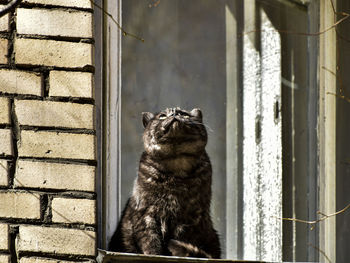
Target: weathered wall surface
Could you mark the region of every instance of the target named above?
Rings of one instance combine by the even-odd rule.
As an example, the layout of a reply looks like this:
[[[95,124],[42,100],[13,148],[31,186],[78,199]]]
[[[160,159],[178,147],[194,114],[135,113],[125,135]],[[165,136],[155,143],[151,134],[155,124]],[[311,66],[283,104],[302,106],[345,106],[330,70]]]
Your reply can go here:
[[[41,263],[58,262],[86,262],[95,259],[96,251],[95,137],[93,85],[93,61],[92,8],[90,0],[24,0],[16,10],[5,16],[0,18],[0,262]]]

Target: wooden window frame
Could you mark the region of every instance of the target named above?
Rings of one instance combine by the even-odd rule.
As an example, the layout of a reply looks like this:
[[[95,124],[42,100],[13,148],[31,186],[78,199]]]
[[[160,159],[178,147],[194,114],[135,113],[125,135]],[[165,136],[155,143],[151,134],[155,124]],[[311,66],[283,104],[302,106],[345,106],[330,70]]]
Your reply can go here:
[[[318,126],[319,137],[319,210],[326,214],[331,214],[336,212],[336,100],[336,96],[332,95],[337,93],[337,80],[335,75],[328,72],[337,72],[336,58],[337,48],[336,34],[335,30],[331,30],[326,33],[320,35],[319,66],[319,128]],[[329,218],[320,225],[319,242],[319,249],[325,253],[331,262],[336,262],[336,217]],[[325,0],[321,0],[319,9],[320,15],[320,33],[333,25],[336,18],[331,5],[330,1]],[[323,255],[320,255],[320,261],[325,262],[327,261]]]
[[[98,247],[107,249],[107,243],[116,227],[121,211],[120,198],[117,198],[120,192],[118,188],[120,177],[120,103],[121,75],[121,42],[122,32],[116,23],[110,19],[110,15],[117,21],[121,21],[121,0],[95,0],[95,53],[95,82],[97,125],[98,165],[97,170],[98,174],[96,183],[98,196]]]

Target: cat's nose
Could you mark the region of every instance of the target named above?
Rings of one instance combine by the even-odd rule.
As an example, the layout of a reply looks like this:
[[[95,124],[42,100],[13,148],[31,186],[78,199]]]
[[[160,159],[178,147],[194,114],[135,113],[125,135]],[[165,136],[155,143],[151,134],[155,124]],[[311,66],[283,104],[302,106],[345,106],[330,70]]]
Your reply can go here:
[[[173,116],[172,118],[168,118],[165,122],[163,122],[162,128],[165,130],[167,130],[171,124],[175,121],[175,119]]]
[[[167,113],[167,117],[175,117],[176,115],[176,108],[172,108],[170,109],[169,109]]]

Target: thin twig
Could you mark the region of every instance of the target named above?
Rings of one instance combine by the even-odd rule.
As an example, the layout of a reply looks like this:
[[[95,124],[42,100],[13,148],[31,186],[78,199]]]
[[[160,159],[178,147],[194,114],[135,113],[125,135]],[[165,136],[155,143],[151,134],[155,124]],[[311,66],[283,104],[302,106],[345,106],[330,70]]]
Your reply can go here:
[[[328,95],[333,95],[337,97],[338,98],[345,100],[345,101],[350,103],[350,98],[346,97],[346,96],[330,92],[327,92]]]
[[[287,221],[291,221],[303,223],[311,225],[314,225],[318,223],[327,219],[327,218],[335,216],[344,212],[348,209],[350,208],[350,202],[347,206],[340,210],[334,213],[328,215],[321,212],[316,212],[321,215],[322,215],[322,217],[316,220],[311,221],[298,219],[296,218],[279,218],[279,219]]]
[[[342,23],[350,17],[350,14],[345,12],[336,12],[334,4],[332,0],[330,0],[330,1],[335,18],[334,24],[323,30],[318,32],[312,33],[301,32],[286,30],[282,30],[274,29],[278,32],[281,33],[294,35],[309,36],[315,36],[313,37],[319,36],[327,32],[332,29],[337,27],[338,25]],[[243,34],[248,34],[258,32],[263,32],[265,31],[257,30],[251,30],[253,31],[243,32]],[[343,16],[342,18],[337,21],[336,20],[336,15],[340,15]],[[345,40],[346,40],[343,36],[342,38]]]
[[[108,12],[102,7],[97,4],[92,0],[90,0],[91,3],[99,9],[105,14],[117,25],[118,29],[122,32],[123,36],[129,36],[141,41],[141,42],[145,42],[146,41],[142,38],[134,34],[128,32],[123,29],[119,22],[115,19],[113,15]]]
[[[338,211],[329,215],[326,215],[322,218],[320,219],[324,219],[323,220],[329,217],[335,216],[344,212],[350,207],[350,204],[349,204],[341,210]]]
[[[0,162],[0,165],[6,172],[8,169],[5,165]]]
[[[329,69],[324,66],[322,66],[322,69],[330,73],[335,76],[336,76],[336,73]]]
[[[337,36],[342,40],[346,42],[350,43],[350,39],[347,38],[340,34],[336,28],[336,30]]]
[[[331,70],[327,68],[324,66],[322,66],[322,69],[328,72],[337,78],[337,79],[339,83],[339,94],[336,95],[336,94],[329,92],[326,93],[328,94],[335,95],[340,98],[347,100],[349,103],[350,101],[350,99],[348,99],[343,95],[343,91],[344,91],[342,79],[339,71],[338,74],[337,74]],[[337,53],[337,61],[339,60],[339,56]],[[337,65],[337,70],[338,72],[339,68]]]
[[[333,71],[329,69],[324,66],[322,66],[322,69],[326,71],[336,77],[336,78],[339,82],[339,94],[342,95],[343,93],[343,86],[342,79],[339,75],[339,71],[338,74],[338,75]],[[339,54],[338,52],[337,57],[337,62],[339,59],[338,54]],[[337,72],[339,69],[337,65],[337,67]],[[330,94],[329,92],[328,94]]]
[[[153,3],[149,4],[149,8],[156,7],[160,4],[160,0],[153,0]]]
[[[312,36],[314,37],[319,36],[327,32],[336,27],[350,17],[350,14],[344,13],[343,12],[344,17],[334,23],[334,24],[323,30],[315,33],[310,33],[302,32],[287,30],[282,30],[276,29],[274,30],[280,33],[294,35],[308,36]],[[242,34],[248,34],[258,32],[264,32],[264,30],[253,30],[251,31],[245,32]]]
[[[329,263],[333,263],[332,262],[324,251],[310,243],[307,244],[312,247],[321,253]]]
[[[330,0],[330,1],[334,15],[335,14],[337,13],[335,7],[334,2],[333,4],[333,0]]]
[[[317,211],[317,214],[323,216],[327,216],[327,215],[320,211]]]
[[[0,17],[1,17],[5,15],[11,11],[15,8],[16,8],[16,6],[20,4],[22,0],[14,0],[10,2],[3,7],[0,11]]]

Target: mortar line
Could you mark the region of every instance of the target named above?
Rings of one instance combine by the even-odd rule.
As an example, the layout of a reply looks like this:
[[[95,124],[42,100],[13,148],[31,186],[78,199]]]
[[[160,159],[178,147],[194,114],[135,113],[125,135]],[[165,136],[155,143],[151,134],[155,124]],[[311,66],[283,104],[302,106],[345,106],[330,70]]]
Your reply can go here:
[[[78,260],[80,261],[76,263],[78,263],[83,260],[86,262],[86,260],[90,260],[93,262],[95,262],[96,256],[84,255],[61,254],[60,254],[45,252],[37,252],[27,251],[23,251],[19,253],[19,258],[28,257],[41,257],[53,259],[58,260],[60,263],[62,259],[63,260],[65,261],[70,260]]]
[[[26,125],[22,125],[20,126],[21,130],[32,131],[33,131],[37,132],[42,131],[50,132],[59,133],[80,134],[93,135],[96,133],[94,129],[78,128],[59,127],[45,126],[34,126]]]
[[[9,246],[10,253],[11,263],[17,263],[18,261],[18,255],[16,249],[16,239],[19,232],[19,226],[15,225],[17,226],[10,226],[9,237],[10,235],[10,248]]]
[[[92,7],[91,8],[77,7],[71,6],[53,5],[44,4],[36,3],[24,3],[22,2],[19,7],[20,8],[30,9],[34,8],[38,8],[48,10],[53,9],[70,12],[79,11],[91,13],[95,12],[94,11]]]
[[[10,37],[10,33],[8,32],[0,32],[0,37],[3,39],[7,39],[8,41]]]
[[[46,70],[68,71],[71,72],[83,72],[94,73],[95,69],[93,65],[88,65],[81,67],[63,67],[51,65],[45,65],[45,66],[33,64],[15,64],[15,69],[34,73],[35,72],[42,72]],[[0,64],[0,69],[14,69],[14,67],[9,64],[2,64],[1,66]]]
[[[34,195],[45,195],[45,194],[49,195],[53,198],[58,198],[77,199],[96,200],[96,194],[95,192],[91,192],[74,190],[67,190],[61,189],[63,190],[49,188],[27,187],[16,187],[15,189],[11,189],[3,188],[5,189],[0,188],[0,193],[16,193],[20,194],[21,193],[26,194],[28,193]]]
[[[95,167],[97,166],[97,161],[95,160],[78,159],[74,159],[56,158],[39,157],[35,157],[29,156],[31,157],[23,156],[22,156],[18,159],[20,160],[38,162],[57,163],[64,164],[68,164],[85,165]]]
[[[93,105],[94,107],[95,102],[94,98],[73,97],[67,97],[59,96],[43,98],[43,97],[35,95],[25,94],[8,93],[0,91],[0,96],[3,97],[10,98],[14,98],[22,100],[35,100],[44,101],[61,102],[78,104],[89,105]]]
[[[20,130],[17,118],[15,111],[14,99],[10,99],[11,110],[10,114],[11,120],[12,142],[13,158],[10,169],[9,170],[9,187],[12,188],[14,187],[14,180],[16,172],[17,163],[18,159],[18,143],[20,140]]]
[[[8,63],[11,69],[12,68],[16,68],[15,61],[14,41],[14,40],[16,36],[16,9],[15,9],[9,13],[9,31],[8,50]]]
[[[49,96],[49,88],[50,90],[49,79],[50,71],[48,70],[44,71],[43,70],[42,77],[42,94],[44,98],[48,98]]]
[[[86,231],[97,232],[97,224],[87,224],[76,222],[65,223],[59,222],[52,222],[48,223],[44,222],[40,219],[29,219],[7,218],[0,218],[0,223],[11,225],[16,227],[19,226],[34,226],[48,228],[52,228],[67,229]],[[11,253],[11,250],[10,252],[7,253]]]
[[[16,34],[16,37],[19,39],[26,39],[45,40],[60,41],[74,43],[94,44],[94,38],[90,37],[83,37],[63,36],[48,35],[30,34]]]
[[[46,194],[40,195],[40,218],[43,223],[48,223],[48,224],[52,223],[51,203],[49,195],[45,193]]]

